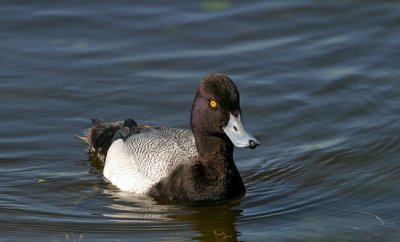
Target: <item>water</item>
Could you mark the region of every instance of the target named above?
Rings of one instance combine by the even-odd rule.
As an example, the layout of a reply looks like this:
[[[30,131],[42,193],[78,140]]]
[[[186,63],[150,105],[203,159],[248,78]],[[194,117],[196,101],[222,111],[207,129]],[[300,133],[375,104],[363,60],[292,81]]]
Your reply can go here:
[[[108,1],[65,2],[43,1],[1,1],[0,6],[0,236],[2,241],[282,241],[398,241],[400,234],[400,136],[400,80],[400,4],[396,1],[339,1],[333,2],[307,1],[245,1],[211,0],[195,2],[178,2],[166,4],[146,1],[112,3]],[[262,145],[254,150],[235,150],[235,159],[247,188],[247,195],[241,199],[208,206],[160,205],[148,198],[120,192],[102,177],[101,168],[88,160],[85,146],[73,137],[88,128],[92,116],[110,121],[131,117],[141,122],[188,128],[191,103],[199,81],[205,74],[217,71],[226,73],[234,79],[240,91],[243,116],[247,129],[261,141]]]

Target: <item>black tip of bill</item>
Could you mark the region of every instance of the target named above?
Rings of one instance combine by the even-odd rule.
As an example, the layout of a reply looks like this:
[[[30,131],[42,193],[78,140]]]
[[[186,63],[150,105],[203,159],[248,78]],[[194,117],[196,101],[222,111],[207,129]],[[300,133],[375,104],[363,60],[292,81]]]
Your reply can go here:
[[[249,148],[252,149],[256,148],[259,144],[260,146],[260,142],[258,141],[250,140],[249,143]]]

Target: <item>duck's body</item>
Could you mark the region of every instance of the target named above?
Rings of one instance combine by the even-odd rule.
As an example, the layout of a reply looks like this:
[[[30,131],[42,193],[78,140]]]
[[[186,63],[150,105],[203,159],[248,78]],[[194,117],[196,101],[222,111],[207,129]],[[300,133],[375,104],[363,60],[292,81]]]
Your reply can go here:
[[[189,164],[192,159],[197,156],[197,152],[193,135],[190,130],[169,128],[141,128],[137,134],[130,135],[126,140],[120,139],[115,140],[108,151],[104,169],[104,176],[120,189],[124,191],[134,192],[140,194],[144,194],[148,192],[151,187],[168,174],[179,164]]]
[[[254,148],[260,143],[245,131],[241,122],[241,113],[239,103],[239,94],[233,82],[226,76],[222,74],[213,74],[205,77],[198,90],[192,108],[191,122],[192,130],[137,125],[135,121],[128,119],[123,123],[119,122],[108,124],[94,120],[94,126],[88,130],[88,134],[85,138],[91,149],[101,160],[105,160],[104,176],[121,190],[149,195],[159,200],[178,201],[205,201],[226,199],[242,195],[246,192],[243,182],[233,160],[233,146]]]

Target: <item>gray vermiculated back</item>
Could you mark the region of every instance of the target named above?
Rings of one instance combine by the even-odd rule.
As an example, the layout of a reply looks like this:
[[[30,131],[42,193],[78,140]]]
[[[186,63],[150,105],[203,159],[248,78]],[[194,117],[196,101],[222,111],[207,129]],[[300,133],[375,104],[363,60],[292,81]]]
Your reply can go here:
[[[138,134],[131,135],[125,142],[137,167],[138,172],[155,181],[167,174],[177,165],[190,163],[193,157],[197,156],[197,152],[192,132],[190,130],[171,128],[166,128],[162,127],[155,129],[142,129],[145,131]]]

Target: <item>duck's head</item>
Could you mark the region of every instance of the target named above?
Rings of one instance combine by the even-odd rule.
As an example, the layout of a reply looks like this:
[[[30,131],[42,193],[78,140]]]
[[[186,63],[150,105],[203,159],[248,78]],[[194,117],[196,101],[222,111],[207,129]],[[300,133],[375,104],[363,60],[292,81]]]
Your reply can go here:
[[[206,75],[200,84],[193,104],[191,116],[191,123],[193,132],[208,135],[220,136],[221,135],[226,135],[234,146],[244,148],[256,148],[260,143],[257,139],[246,131],[242,123],[241,118],[240,99],[238,89],[229,77],[220,73]]]

